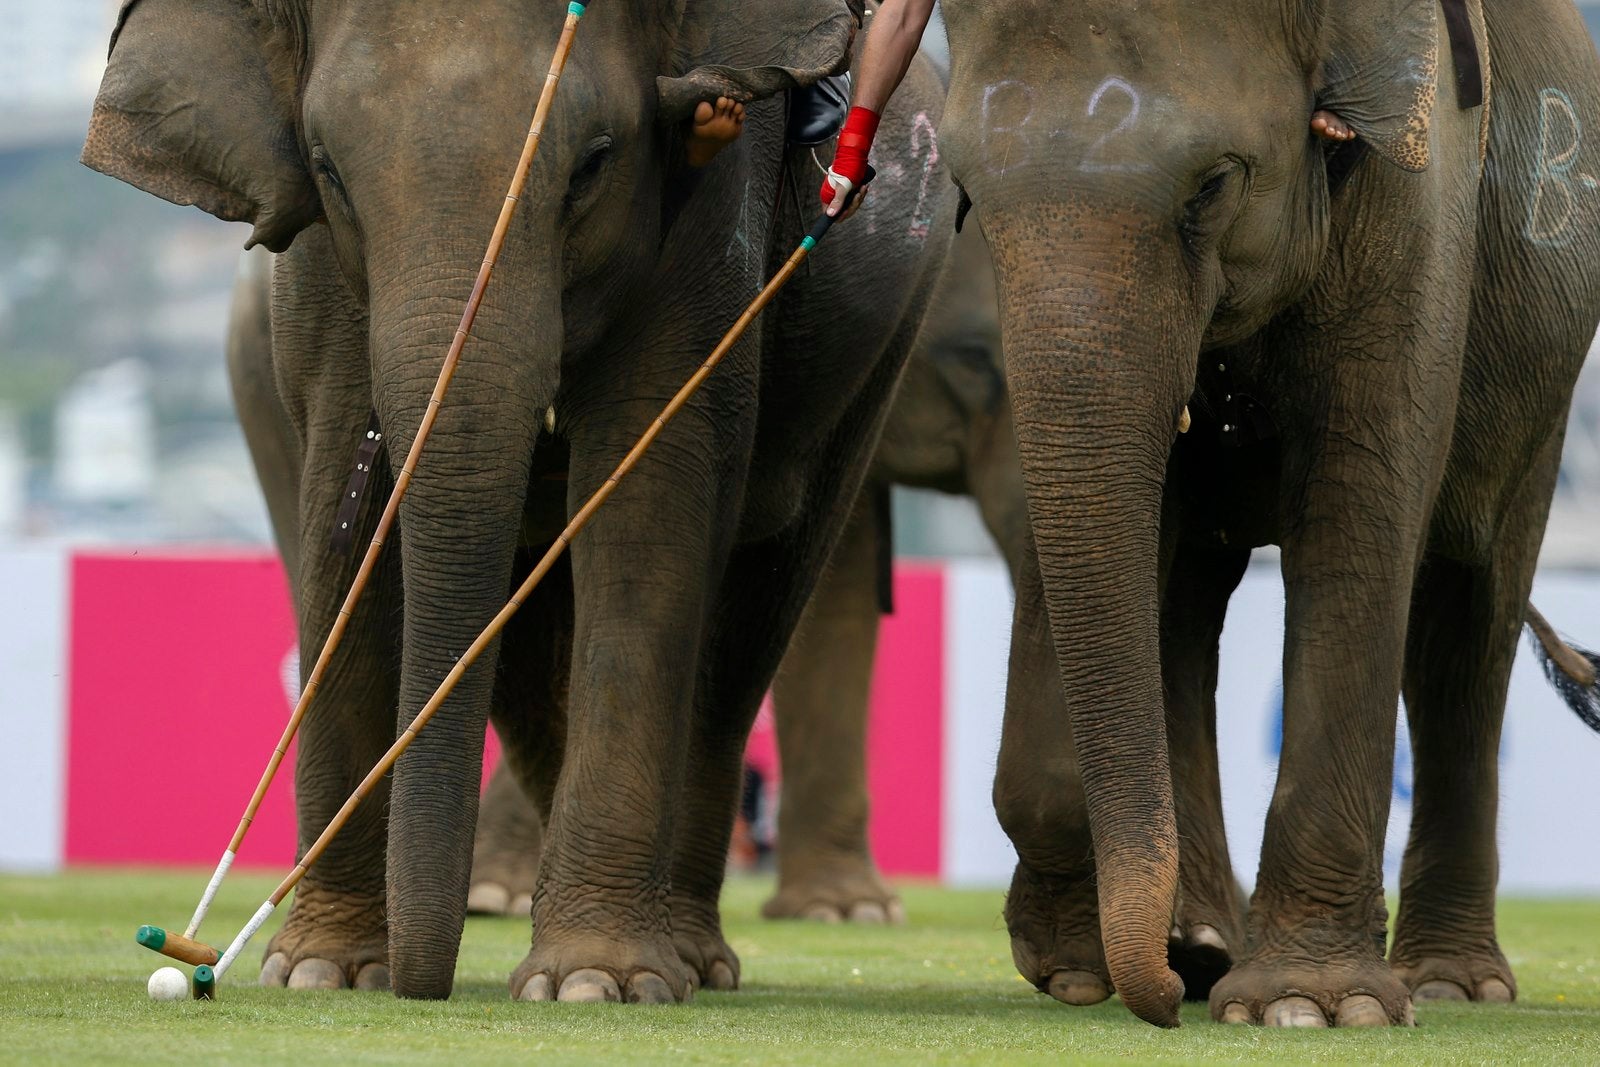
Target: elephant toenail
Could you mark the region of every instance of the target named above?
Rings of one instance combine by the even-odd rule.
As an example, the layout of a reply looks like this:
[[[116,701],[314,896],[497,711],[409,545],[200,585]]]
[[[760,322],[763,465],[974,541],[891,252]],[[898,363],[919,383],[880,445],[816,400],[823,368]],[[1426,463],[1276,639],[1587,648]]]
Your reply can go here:
[[[527,917],[531,915],[532,903],[532,893],[523,893],[513,897],[506,909],[505,914],[518,917]]]
[[[843,923],[843,915],[838,908],[825,904],[813,904],[802,910],[799,914],[799,918],[830,924]]]
[[[608,973],[594,969],[580,969],[570,974],[561,984],[557,998],[561,1002],[620,1002],[621,994],[616,982]]]
[[[504,886],[491,882],[481,882],[470,887],[467,902],[467,912],[474,914],[500,915],[505,913],[510,897],[508,890]]]
[[[1206,948],[1224,952],[1228,949],[1219,931],[1210,925],[1198,924],[1190,930],[1187,940],[1187,945],[1192,948]]]
[[[1054,998],[1069,1005],[1084,1006],[1100,1003],[1110,996],[1108,984],[1098,976],[1089,972],[1074,970],[1063,970],[1052,973],[1048,985],[1048,992]]]
[[[1492,1003],[1512,1003],[1516,997],[1507,983],[1497,978],[1488,978],[1478,984],[1476,998],[1479,1002]]]
[[[391,979],[389,967],[385,964],[380,962],[373,962],[365,965],[358,971],[354,986],[356,990],[375,991],[389,991],[391,987]]]
[[[1278,999],[1268,1004],[1263,1012],[1263,1025],[1271,1027],[1298,1028],[1327,1028],[1328,1022],[1320,1007],[1307,997],[1291,996]]]
[[[666,981],[661,977],[651,972],[639,972],[628,982],[628,1003],[651,1004],[663,1004],[674,1003],[676,999]]]
[[[1229,1003],[1224,1007],[1219,1020],[1221,1023],[1234,1025],[1243,1024],[1248,1024],[1252,1022],[1251,1013],[1247,1006],[1242,1003],[1235,1001]]]
[[[850,909],[849,920],[854,923],[873,925],[879,925],[886,924],[888,920],[887,913],[883,906],[875,902],[859,902]]]
[[[1341,1003],[1335,1019],[1335,1026],[1340,1027],[1381,1027],[1390,1024],[1387,1013],[1378,999],[1370,995],[1360,994],[1347,997]]]
[[[347,986],[344,968],[330,960],[311,958],[307,958],[296,964],[289,976],[287,984],[289,988],[301,990],[326,989],[341,989]]]
[[[527,1002],[546,1002],[552,1000],[552,978],[547,974],[540,973],[533,976],[525,983],[516,999]]]
[[[888,902],[886,909],[888,921],[891,925],[903,925],[906,921],[906,912],[903,903],[896,898]]]
[[[1421,1002],[1466,1001],[1470,999],[1466,990],[1456,982],[1440,979],[1434,979],[1419,984],[1412,994],[1414,1000]]]
[[[720,960],[712,963],[705,981],[706,988],[719,991],[727,991],[736,989],[738,984],[737,978],[731,966],[725,962]]]
[[[289,964],[287,954],[280,952],[274,952],[264,962],[259,977],[259,984],[264,987],[283,987],[286,983],[289,970]]]

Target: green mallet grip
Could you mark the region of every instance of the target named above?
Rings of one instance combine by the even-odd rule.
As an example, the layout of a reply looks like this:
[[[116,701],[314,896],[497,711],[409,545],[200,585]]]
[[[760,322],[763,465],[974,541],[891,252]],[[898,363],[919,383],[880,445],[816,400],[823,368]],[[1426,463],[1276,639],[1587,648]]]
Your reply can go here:
[[[211,966],[202,964],[194,970],[191,987],[193,999],[200,1000],[215,1000],[216,979],[214,970]]]
[[[161,954],[191,965],[215,965],[220,958],[220,953],[211,946],[152,925],[140,926],[136,934],[137,943]]]

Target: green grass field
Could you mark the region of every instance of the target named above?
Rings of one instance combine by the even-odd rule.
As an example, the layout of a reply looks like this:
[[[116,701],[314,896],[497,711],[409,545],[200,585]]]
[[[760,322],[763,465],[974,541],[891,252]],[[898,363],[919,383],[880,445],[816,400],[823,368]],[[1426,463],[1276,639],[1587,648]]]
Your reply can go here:
[[[1091,1009],[1069,1009],[1036,993],[1014,974],[1000,917],[1001,893],[907,888],[910,926],[893,929],[766,923],[755,916],[768,883],[747,879],[731,883],[725,904],[728,934],[744,963],[745,988],[734,994],[701,993],[689,1006],[535,1005],[509,1002],[504,980],[529,943],[526,920],[472,919],[468,925],[453,999],[446,1003],[400,1002],[385,994],[268,992],[252,985],[269,924],[213,1003],[152,1003],[143,985],[160,958],[132,943],[134,930],[145,921],[182,928],[205,876],[115,871],[42,878],[0,877],[0,1063],[389,1063],[431,1060],[453,1064],[525,1062],[808,1063],[1124,1062],[1600,1063],[1600,901],[1507,901],[1501,906],[1501,938],[1519,977],[1521,1000],[1509,1007],[1423,1006],[1412,1031],[1270,1031],[1214,1025],[1202,1005],[1187,1005],[1181,1030],[1162,1032],[1137,1021],[1115,1000]],[[272,886],[267,879],[235,875],[204,930],[214,942],[229,939]]]

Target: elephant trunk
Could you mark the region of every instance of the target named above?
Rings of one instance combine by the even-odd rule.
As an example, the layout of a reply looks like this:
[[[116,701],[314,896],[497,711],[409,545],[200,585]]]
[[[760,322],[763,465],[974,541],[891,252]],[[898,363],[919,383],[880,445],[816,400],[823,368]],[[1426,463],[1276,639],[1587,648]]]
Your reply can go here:
[[[399,514],[405,610],[398,715],[402,729],[431,697],[448,672],[509,597],[533,447],[557,385],[562,337],[559,293],[547,291],[516,265],[502,261],[432,430]],[[465,919],[485,734],[498,652],[496,641],[467,673],[395,769],[389,818],[387,906],[392,984],[400,997],[448,998]],[[395,275],[403,281],[390,289],[375,275],[372,307],[375,398],[395,467],[411,446],[472,283],[471,260],[434,271],[413,263]]]
[[[1165,728],[1159,654],[1158,561],[1163,483],[1177,422],[1191,389],[1201,331],[1194,308],[1174,296],[1193,286],[1171,227],[1141,220],[1138,214],[1051,204],[1020,211],[983,214],[984,229],[994,250],[1013,412],[1050,625],[1085,791],[1094,846],[1103,944],[1113,986],[1136,1016],[1158,1025],[1177,1026],[1183,983],[1167,966],[1166,948],[1177,886],[1179,853]]]

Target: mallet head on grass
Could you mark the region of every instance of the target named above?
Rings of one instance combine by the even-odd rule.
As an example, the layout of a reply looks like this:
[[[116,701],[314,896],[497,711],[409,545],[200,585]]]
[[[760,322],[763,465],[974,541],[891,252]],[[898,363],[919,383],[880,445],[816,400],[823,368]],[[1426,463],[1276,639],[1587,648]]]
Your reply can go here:
[[[154,925],[144,925],[136,932],[136,940],[138,944],[169,957],[193,965],[215,965],[221,955],[215,948],[179,934],[172,933]]]
[[[212,966],[202,964],[196,968],[193,975],[191,988],[193,999],[200,1000],[216,1000],[216,977]]]

